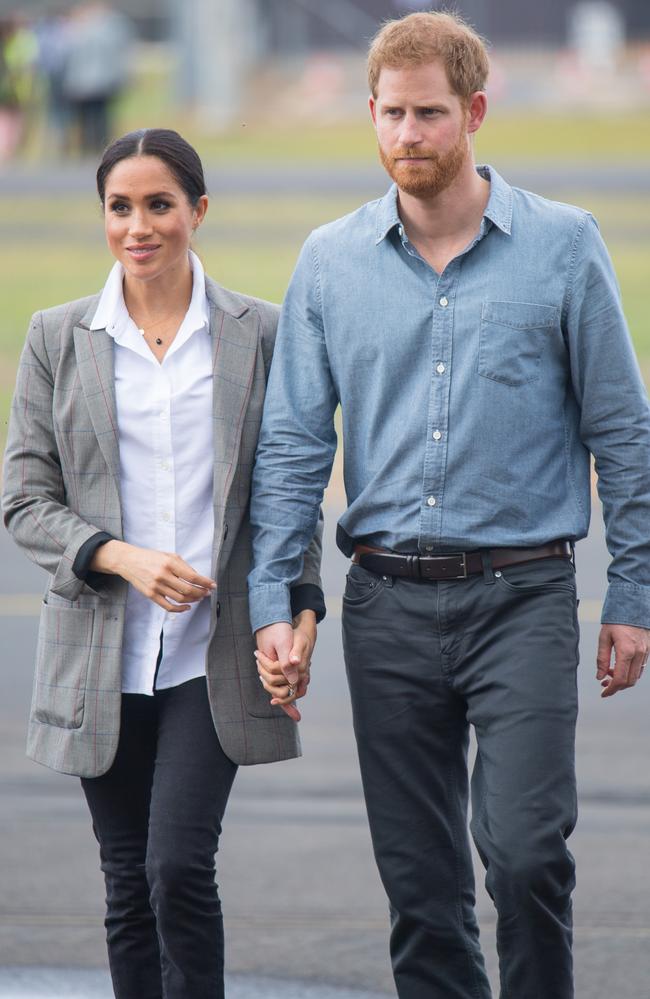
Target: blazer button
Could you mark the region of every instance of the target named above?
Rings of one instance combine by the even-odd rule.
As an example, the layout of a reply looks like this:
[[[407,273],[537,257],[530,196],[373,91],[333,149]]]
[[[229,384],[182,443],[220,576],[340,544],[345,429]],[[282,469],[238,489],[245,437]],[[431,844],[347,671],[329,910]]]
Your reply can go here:
[[[216,607],[216,614],[217,618],[219,618],[221,609],[219,600],[218,602],[217,600]]]

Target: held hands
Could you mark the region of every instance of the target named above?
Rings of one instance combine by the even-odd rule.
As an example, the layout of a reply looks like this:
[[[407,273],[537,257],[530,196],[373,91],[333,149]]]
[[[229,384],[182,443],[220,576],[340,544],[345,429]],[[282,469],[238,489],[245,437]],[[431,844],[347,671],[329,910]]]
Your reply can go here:
[[[115,540],[108,542],[97,549],[90,566],[91,570],[121,576],[143,595],[168,612],[179,613],[189,610],[191,604],[209,595],[216,587],[216,582],[199,574],[178,555],[139,547]]]
[[[271,696],[271,705],[278,705],[296,722],[300,721],[301,715],[294,702],[306,694],[310,678],[309,670],[312,652],[316,641],[316,621],[314,611],[304,610],[294,620],[294,627],[284,622],[272,624],[255,632],[258,650],[255,654],[259,676],[264,688]]]
[[[597,677],[603,688],[602,697],[612,696],[620,690],[634,686],[642,676],[650,651],[650,630],[627,625],[605,624],[601,627],[598,644],[597,665]],[[614,661],[612,664],[612,649],[614,653]]]

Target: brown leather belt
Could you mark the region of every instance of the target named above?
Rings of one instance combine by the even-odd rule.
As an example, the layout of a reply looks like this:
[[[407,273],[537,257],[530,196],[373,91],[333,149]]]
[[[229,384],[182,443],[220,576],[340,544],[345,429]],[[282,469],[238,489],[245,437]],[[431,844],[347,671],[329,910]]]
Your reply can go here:
[[[375,574],[405,577],[417,580],[445,580],[462,579],[484,571],[484,561],[494,569],[498,569],[535,560],[554,557],[572,558],[572,547],[570,542],[562,540],[537,547],[517,548],[498,548],[440,555],[423,556],[388,552],[382,549],[360,544],[355,545],[352,561]]]

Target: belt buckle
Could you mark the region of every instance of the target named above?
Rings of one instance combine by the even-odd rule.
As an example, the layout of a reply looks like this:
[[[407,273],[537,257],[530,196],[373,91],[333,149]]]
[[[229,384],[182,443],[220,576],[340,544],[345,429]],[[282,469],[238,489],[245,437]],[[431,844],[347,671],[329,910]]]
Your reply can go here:
[[[444,580],[449,579],[466,579],[468,574],[467,568],[466,553],[461,552],[442,555],[430,556],[425,556],[420,558],[420,570],[421,578],[426,579],[440,579]],[[441,563],[443,560],[447,562],[451,560],[458,560],[457,569],[460,570],[454,573],[452,565],[449,572],[442,575],[429,575],[427,568],[432,567],[434,563]]]

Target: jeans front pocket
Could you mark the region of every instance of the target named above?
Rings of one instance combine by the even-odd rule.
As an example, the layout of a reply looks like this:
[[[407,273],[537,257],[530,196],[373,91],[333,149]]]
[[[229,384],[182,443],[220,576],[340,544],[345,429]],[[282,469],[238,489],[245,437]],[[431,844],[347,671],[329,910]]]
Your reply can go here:
[[[499,584],[512,592],[523,594],[562,590],[575,593],[576,587],[575,570],[571,559],[560,557],[554,557],[515,564],[496,571],[495,575]]]
[[[514,387],[537,381],[541,373],[541,362],[548,335],[557,323],[557,307],[532,303],[485,301],[482,307],[479,341],[478,374],[484,377]]]
[[[352,564],[346,578],[346,584],[342,600],[349,606],[366,604],[383,589],[384,582],[382,577],[356,564]]]

